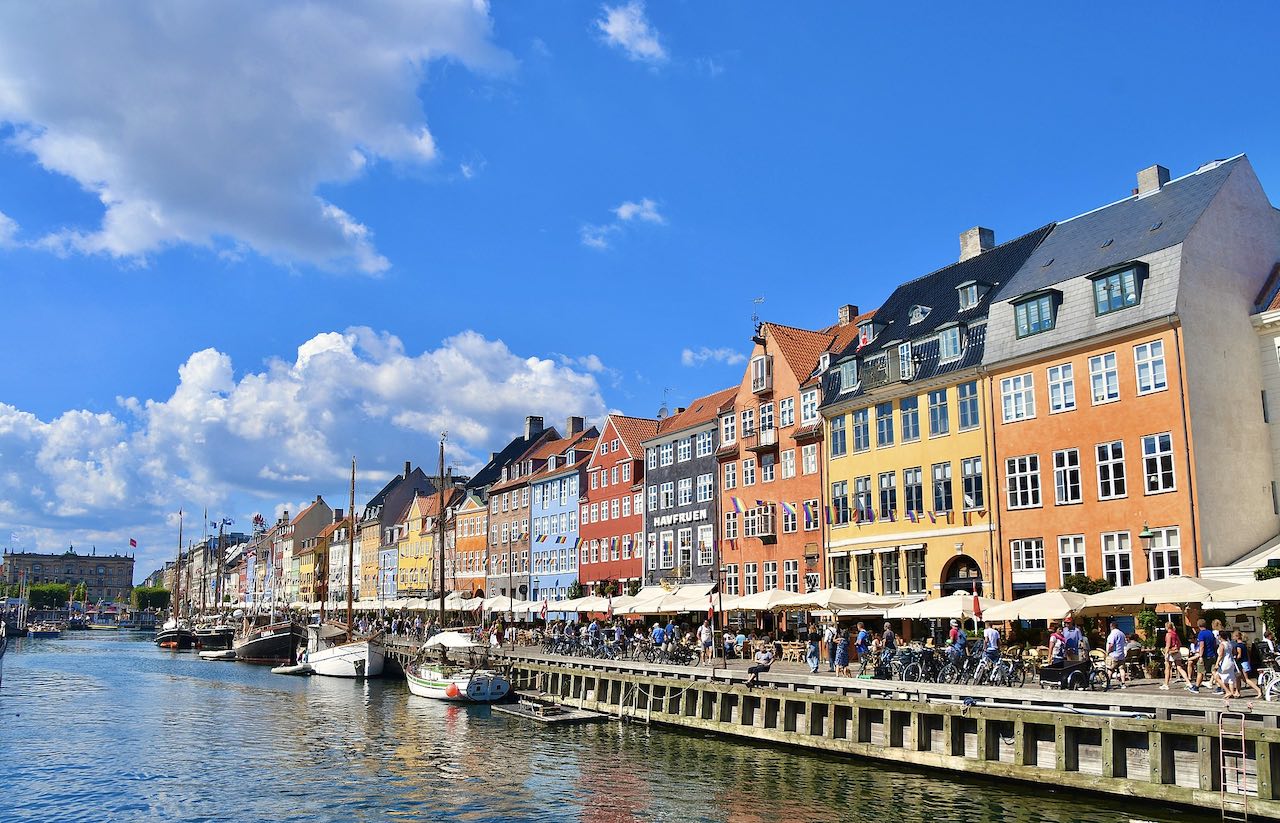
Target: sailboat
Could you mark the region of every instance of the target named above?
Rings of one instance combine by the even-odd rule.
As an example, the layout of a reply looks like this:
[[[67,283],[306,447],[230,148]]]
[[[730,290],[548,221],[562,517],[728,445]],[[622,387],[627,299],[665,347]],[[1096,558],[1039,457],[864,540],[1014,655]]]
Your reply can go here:
[[[3,658],[6,651],[8,642],[7,633],[7,627],[4,621],[0,619],[0,682],[2,682],[3,676]]]
[[[157,632],[154,642],[162,648],[177,650],[188,650],[192,648],[194,638],[188,622],[180,618],[181,572],[183,514],[180,510],[177,563],[175,567],[175,590],[170,617]]]
[[[345,625],[323,622],[307,627],[308,637],[304,661],[315,674],[337,677],[360,678],[377,677],[382,674],[385,660],[385,648],[381,631],[367,638],[357,638],[352,618],[354,563],[354,496],[356,463],[353,457],[351,481],[351,524],[348,529],[347,620]]]
[[[511,690],[511,680],[495,671],[482,667],[488,648],[457,631],[445,631],[432,636],[423,649],[438,651],[438,659],[432,662],[418,661],[408,664],[405,668],[406,680],[411,693],[423,697],[455,702],[491,703],[505,698]],[[457,654],[465,652],[469,658],[467,666],[449,659],[450,650]]]

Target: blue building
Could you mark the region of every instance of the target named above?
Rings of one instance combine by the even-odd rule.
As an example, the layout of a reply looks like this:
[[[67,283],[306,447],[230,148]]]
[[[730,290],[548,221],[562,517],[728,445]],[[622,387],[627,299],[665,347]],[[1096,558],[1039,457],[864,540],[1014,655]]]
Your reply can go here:
[[[579,504],[581,490],[585,481],[585,468],[594,449],[598,432],[593,428],[577,436],[561,439],[561,451],[548,457],[547,462],[530,479],[532,502],[531,518],[532,578],[532,600],[548,600],[547,620],[563,619],[569,615],[554,611],[554,601],[568,599],[570,587],[578,580]]]

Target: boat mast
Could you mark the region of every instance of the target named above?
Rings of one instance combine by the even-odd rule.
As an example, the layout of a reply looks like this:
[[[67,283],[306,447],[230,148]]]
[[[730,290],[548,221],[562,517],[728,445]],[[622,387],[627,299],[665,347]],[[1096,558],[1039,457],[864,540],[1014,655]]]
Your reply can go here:
[[[181,597],[181,567],[183,535],[183,513],[181,509],[179,512],[179,529],[177,559],[175,565],[175,589],[172,606],[173,618],[176,622],[179,616],[180,603]]]
[[[445,476],[444,455],[444,446],[448,431],[441,432],[439,451],[439,473],[437,527],[437,543],[439,548],[438,579],[440,629],[444,630],[445,620],[444,562],[445,552],[444,546],[445,530],[444,524],[445,508],[444,480]]]
[[[354,565],[354,532],[355,528],[354,503],[356,468],[356,461],[353,455],[349,500],[351,521],[348,531],[347,594],[347,632],[349,638],[353,637],[353,587]]]
[[[200,581],[201,592],[200,597],[200,610],[202,615],[207,609],[207,569],[209,557],[208,548],[208,530],[209,522],[207,518],[207,506],[204,511],[204,517],[202,523],[202,557]]]

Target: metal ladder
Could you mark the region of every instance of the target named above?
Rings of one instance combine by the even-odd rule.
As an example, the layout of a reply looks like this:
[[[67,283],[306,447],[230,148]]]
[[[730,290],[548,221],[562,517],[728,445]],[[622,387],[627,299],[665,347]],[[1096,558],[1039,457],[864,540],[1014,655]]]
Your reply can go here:
[[[1220,779],[1220,800],[1221,816],[1224,821],[1248,821],[1248,799],[1251,795],[1256,796],[1257,786],[1256,766],[1248,760],[1245,733],[1245,717],[1242,713],[1224,712],[1219,715]]]

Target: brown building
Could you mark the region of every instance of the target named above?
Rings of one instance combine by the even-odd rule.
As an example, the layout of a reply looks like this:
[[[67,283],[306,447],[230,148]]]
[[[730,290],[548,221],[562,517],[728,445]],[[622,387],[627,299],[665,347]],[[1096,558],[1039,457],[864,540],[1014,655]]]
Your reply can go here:
[[[125,602],[130,597],[133,586],[134,556],[119,554],[102,555],[77,553],[73,548],[61,554],[48,554],[25,552],[7,552],[4,556],[4,581],[9,584],[24,582],[34,585],[45,583],[65,583],[73,589],[82,582],[86,585],[86,601],[91,603],[100,601]]]

